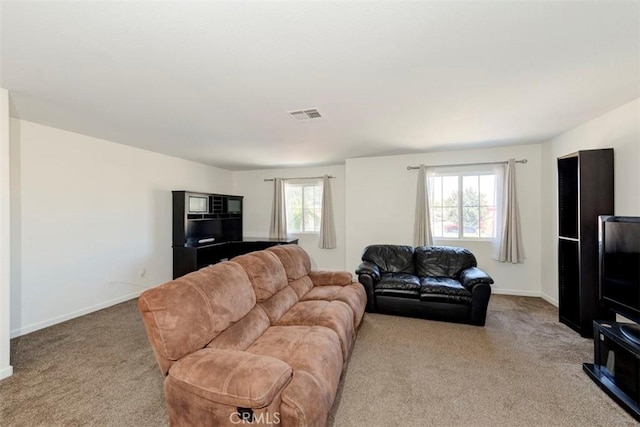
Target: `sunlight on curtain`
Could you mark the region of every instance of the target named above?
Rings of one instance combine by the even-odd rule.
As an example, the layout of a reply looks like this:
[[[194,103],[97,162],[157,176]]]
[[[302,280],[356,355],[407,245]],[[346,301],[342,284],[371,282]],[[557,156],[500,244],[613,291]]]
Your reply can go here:
[[[417,193],[414,228],[414,246],[429,246],[433,245],[433,240],[431,228],[430,210],[427,183],[426,165],[421,164],[418,171]]]
[[[500,233],[497,239],[499,243],[499,248],[496,259],[501,262],[514,263],[524,263],[525,258],[522,237],[520,216],[516,190],[515,163],[515,159],[509,159],[507,163],[506,167],[502,167],[503,171],[502,208],[502,213]]]
[[[323,180],[322,207],[319,242],[319,247],[323,249],[332,249],[336,247],[336,237],[334,220],[333,215],[333,208],[330,183],[329,175],[324,175]]]

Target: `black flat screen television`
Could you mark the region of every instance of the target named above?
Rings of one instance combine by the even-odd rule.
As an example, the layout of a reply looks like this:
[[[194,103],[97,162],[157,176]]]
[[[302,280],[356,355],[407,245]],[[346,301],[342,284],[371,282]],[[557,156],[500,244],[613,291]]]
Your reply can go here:
[[[603,304],[615,312],[635,322],[640,324],[640,217],[606,216],[599,216],[599,249],[600,271],[600,299]],[[631,339],[640,343],[640,325],[630,325],[622,330]]]

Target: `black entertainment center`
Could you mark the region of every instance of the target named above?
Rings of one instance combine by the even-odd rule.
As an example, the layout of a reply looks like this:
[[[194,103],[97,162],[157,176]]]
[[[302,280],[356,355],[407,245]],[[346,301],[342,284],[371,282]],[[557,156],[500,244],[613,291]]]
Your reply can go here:
[[[173,272],[174,279],[201,268],[246,253],[267,248],[279,244],[298,244],[298,239],[288,239],[255,238],[243,236],[243,196],[203,193],[184,191],[173,191],[173,220],[172,224]]]
[[[594,363],[583,363],[583,369],[607,394],[640,422],[640,325],[636,322],[640,322],[640,217],[600,216],[599,221],[599,294],[601,304],[636,323],[624,323],[609,321],[593,321],[594,349]]]

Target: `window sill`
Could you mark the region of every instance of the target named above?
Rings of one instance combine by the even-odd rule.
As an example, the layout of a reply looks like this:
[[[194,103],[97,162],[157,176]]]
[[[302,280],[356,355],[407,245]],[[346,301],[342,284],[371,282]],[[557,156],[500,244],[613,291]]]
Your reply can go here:
[[[434,242],[470,242],[489,243],[493,243],[494,239],[488,238],[439,238],[433,237]]]
[[[303,231],[301,232],[290,232],[287,234],[292,235],[319,235],[319,232],[314,232],[308,231],[310,232]]]

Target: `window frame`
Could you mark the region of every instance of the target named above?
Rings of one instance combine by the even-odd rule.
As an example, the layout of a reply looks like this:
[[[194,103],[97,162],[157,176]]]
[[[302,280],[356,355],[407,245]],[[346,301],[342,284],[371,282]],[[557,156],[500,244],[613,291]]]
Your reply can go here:
[[[460,170],[445,172],[439,172],[432,176],[427,176],[427,180],[431,180],[438,177],[457,177],[457,215],[458,219],[457,224],[457,237],[444,236],[444,229],[442,232],[443,236],[435,236],[433,233],[433,199],[431,195],[434,191],[431,184],[428,186],[429,210],[433,239],[435,241],[462,241],[485,242],[492,242],[497,238],[498,232],[498,215],[494,215],[494,228],[492,237],[482,237],[464,236],[464,189],[463,178],[469,176],[473,177],[490,176],[494,176],[494,204],[489,206],[494,207],[496,214],[499,207],[498,198],[498,175],[495,171],[474,169],[464,171]],[[479,204],[476,206],[470,206],[479,208],[486,207]],[[480,191],[480,185],[478,182],[478,191]],[[444,206],[439,207],[444,209]]]
[[[322,219],[322,201],[323,183],[321,180],[311,179],[292,179],[284,182],[285,188],[284,194],[285,202],[285,209],[288,214],[289,208],[288,210],[287,187],[302,187],[301,194],[302,199],[301,202],[302,215],[301,226],[302,230],[289,230],[289,218],[287,214],[287,234],[304,235],[319,235],[320,231],[320,226]],[[304,219],[305,205],[304,200],[305,187],[318,187],[320,191],[320,210],[318,224],[318,230],[305,230],[305,223]]]

